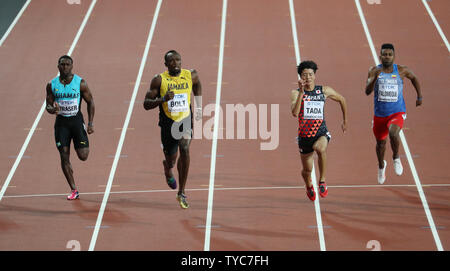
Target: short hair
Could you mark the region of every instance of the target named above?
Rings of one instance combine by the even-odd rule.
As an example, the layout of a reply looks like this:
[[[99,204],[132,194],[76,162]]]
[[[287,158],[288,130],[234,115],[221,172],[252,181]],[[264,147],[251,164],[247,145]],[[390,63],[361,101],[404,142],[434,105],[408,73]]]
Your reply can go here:
[[[171,50],[167,52],[164,56],[164,61],[167,62],[167,58],[169,54],[174,54],[181,55],[175,50]]]
[[[58,65],[62,59],[69,59],[73,65],[73,59],[68,55],[65,55],[61,56],[58,60]]]
[[[300,76],[301,74],[304,69],[312,69],[314,72],[315,74],[318,69],[318,67],[316,63],[308,60],[309,61],[304,61],[300,63],[297,67],[297,71]]]
[[[385,44],[382,44],[380,52],[384,49],[392,49],[395,53],[395,50],[393,44],[387,43],[383,43]]]

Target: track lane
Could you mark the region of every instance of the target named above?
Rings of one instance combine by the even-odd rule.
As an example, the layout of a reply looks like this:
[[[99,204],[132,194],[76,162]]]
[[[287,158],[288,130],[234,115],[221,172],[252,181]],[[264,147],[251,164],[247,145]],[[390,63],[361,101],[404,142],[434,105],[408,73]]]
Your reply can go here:
[[[115,174],[112,192],[122,190],[170,190],[165,182],[162,161],[164,157],[162,152],[158,122],[159,108],[146,112],[142,105],[145,94],[154,75],[164,71],[163,56],[169,50],[174,49],[180,52],[182,59],[182,68],[197,69],[202,84],[204,108],[215,97],[214,84],[216,80],[218,47],[220,24],[220,2],[200,0],[183,3],[172,1],[163,1],[137,98],[121,154],[127,157],[120,160]],[[200,140],[193,140],[190,147],[191,162],[186,189],[187,196],[191,207],[186,210],[182,210],[175,198],[176,190],[164,192],[136,194],[132,196],[124,194],[111,194],[103,217],[111,222],[105,222],[110,228],[100,230],[95,250],[202,250],[203,246],[207,196],[207,190],[189,191],[189,189],[206,188],[209,170],[211,141],[204,138]],[[133,219],[127,220],[115,219],[117,212],[126,214]],[[178,177],[176,166],[173,173]]]
[[[298,147],[295,140],[296,134],[296,121],[289,112],[289,104],[290,90],[296,88],[296,64],[292,36],[288,1],[275,6],[268,1],[258,1],[258,5],[250,1],[229,1],[228,11],[223,83],[221,105],[224,112],[224,121],[219,132],[225,138],[218,141],[215,184],[221,187],[278,186],[303,185],[300,175]],[[211,235],[211,250],[319,250],[314,207],[306,197],[304,189],[286,191],[273,190],[265,191],[239,191],[232,193],[216,190],[214,194],[214,204]],[[279,146],[274,150],[261,150],[261,143],[270,141],[262,139],[257,131],[257,139],[249,140],[249,116],[246,117],[246,139],[236,139],[238,126],[234,116],[234,140],[226,140],[226,134],[230,129],[226,123],[231,121],[226,105],[254,105],[259,113],[258,120],[262,115],[258,105],[269,105],[266,113],[269,128],[279,131]],[[279,105],[279,127],[270,127],[272,104]],[[298,27],[299,35],[302,36],[302,29]]]
[[[0,102],[0,121],[5,132],[0,134],[0,181],[2,185],[9,173],[36,117],[42,105],[45,94],[45,86],[48,80],[56,75],[57,71],[56,67],[58,57],[66,53],[70,46],[87,10],[88,5],[71,7],[67,4],[60,2],[50,5],[33,1],[27,8],[9,36],[0,49],[0,61],[9,65],[0,65],[0,75],[1,91],[5,94]],[[40,125],[35,133],[41,132],[45,128]],[[70,14],[64,15],[61,10],[70,10]],[[29,159],[30,153],[25,153],[24,159]],[[55,21],[63,22],[55,25]]]
[[[69,203],[64,196],[52,198],[31,198],[27,199],[5,198],[1,207],[10,213],[7,222],[15,224],[5,235],[5,241],[1,244],[11,250],[65,250],[68,240],[79,240],[82,250],[87,250],[101,201],[101,195],[83,195],[83,191],[103,191],[112,161],[109,155],[113,154],[120,132],[116,128],[121,127],[128,105],[126,101],[130,99],[132,88],[131,82],[135,80],[140,56],[140,44],[145,42],[145,22],[150,18],[152,5],[146,1],[135,2],[131,5],[122,1],[99,1],[74,52],[74,72],[85,78],[93,93],[96,106],[95,133],[90,136],[91,153],[87,163],[78,160],[72,148],[71,159],[74,170],[74,177],[81,194],[81,200]],[[29,146],[30,159],[24,159],[11,183],[16,186],[9,194],[64,193],[69,191],[68,187],[59,165],[59,156],[54,146],[53,131],[54,116],[45,113],[42,119],[42,132],[34,135]],[[127,214],[116,212],[114,215],[122,220],[130,219]],[[82,109],[86,121],[86,106],[83,102]],[[43,91],[40,96],[42,101]]]
[[[405,1],[396,1],[374,7],[366,6],[366,17],[374,23],[371,27],[373,40],[379,44],[388,41],[392,42],[396,48],[396,62],[410,67],[420,79],[424,101],[422,107],[415,107],[415,101],[416,97],[415,90],[409,80],[405,83],[405,100],[407,108],[408,117],[405,123],[404,133],[406,137],[422,184],[437,183],[449,184],[450,175],[447,169],[446,160],[447,150],[441,146],[448,146],[449,140],[450,127],[437,121],[440,117],[448,115],[448,106],[445,98],[447,94],[446,88],[450,83],[447,70],[450,70],[449,53],[423,5],[420,1],[415,2]],[[448,229],[450,209],[441,207],[450,205],[450,201],[445,199],[448,189],[424,188],[425,193],[432,214],[444,249],[448,248],[450,237]],[[375,19],[390,10],[396,10],[396,17],[387,17],[383,22]],[[410,171],[405,158],[402,159],[405,170]],[[445,10],[444,6],[435,6],[434,10],[438,7],[437,11]],[[444,30],[446,25],[445,21],[439,23]],[[394,24],[397,31],[391,31]],[[412,32],[407,29],[418,29]],[[433,141],[432,145],[426,143]]]

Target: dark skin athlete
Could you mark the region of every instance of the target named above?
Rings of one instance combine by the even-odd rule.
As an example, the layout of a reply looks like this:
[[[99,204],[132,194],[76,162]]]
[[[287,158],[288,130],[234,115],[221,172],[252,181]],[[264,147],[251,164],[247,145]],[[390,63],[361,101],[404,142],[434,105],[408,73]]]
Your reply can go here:
[[[395,56],[394,50],[390,49],[381,50],[380,60],[382,64],[382,67],[373,66],[369,69],[368,78],[366,85],[365,91],[366,95],[370,95],[374,91],[374,87],[378,77],[381,72],[388,73],[392,73]],[[397,65],[399,74],[403,81],[405,77],[409,79],[413,85],[417,93],[416,106],[420,106],[422,103],[422,99],[421,88],[418,79],[412,71],[412,70],[405,66],[401,65]],[[400,140],[399,133],[401,129],[397,124],[391,124],[389,128],[389,136],[393,153],[393,159],[399,158],[399,150]],[[386,146],[386,140],[377,140],[376,147],[376,151],[379,167],[381,170],[384,166],[384,158]]]
[[[82,98],[86,101],[89,122],[88,123],[87,133],[91,135],[94,131],[93,121],[95,112],[95,106],[91,91],[83,78],[80,85],[80,90]],[[70,161],[70,146],[64,146],[58,148],[60,154],[62,170],[71,189],[75,190],[77,189],[74,181],[73,170]],[[63,57],[59,62],[57,67],[60,73],[59,79],[61,83],[65,85],[70,84],[74,76],[72,72],[73,64],[71,60]],[[51,86],[51,82],[49,82],[46,87],[46,109],[49,114],[58,114],[59,110],[59,107],[52,92]],[[82,148],[75,149],[79,159],[83,161],[87,160],[89,153],[89,147],[84,147]]]
[[[179,176],[179,187],[178,194],[184,194],[185,187],[188,175],[190,160],[189,149],[191,141],[191,135],[184,135],[179,141],[180,159],[179,157],[177,164],[177,168]],[[159,97],[162,77],[158,74],[152,79],[149,90],[147,91],[144,102],[144,107],[146,111],[157,107],[165,101],[173,99],[174,95],[174,91],[168,91],[163,98]],[[169,53],[165,61],[165,66],[167,67],[168,71],[171,76],[178,76],[181,72],[181,56],[176,53]],[[178,153],[171,155],[164,153],[165,157],[165,161],[163,161],[165,173],[166,177],[173,177],[172,169],[176,163]],[[195,96],[202,96],[202,91],[201,84],[197,73],[195,70],[191,70],[192,80],[192,90]],[[201,119],[201,110],[196,110],[195,116],[196,120]]]

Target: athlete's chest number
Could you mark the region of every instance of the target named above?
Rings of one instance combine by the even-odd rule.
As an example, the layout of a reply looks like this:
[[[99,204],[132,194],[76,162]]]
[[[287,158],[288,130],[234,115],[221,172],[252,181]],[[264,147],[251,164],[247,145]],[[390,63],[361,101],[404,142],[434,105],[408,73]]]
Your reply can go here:
[[[188,98],[186,93],[182,93],[180,94],[175,94],[173,99],[169,101],[168,102],[168,111],[173,113],[178,112],[184,112],[188,111],[189,107]]]
[[[324,102],[322,101],[306,101],[308,100],[304,101],[304,115],[303,113],[304,119],[323,119],[323,112]]]

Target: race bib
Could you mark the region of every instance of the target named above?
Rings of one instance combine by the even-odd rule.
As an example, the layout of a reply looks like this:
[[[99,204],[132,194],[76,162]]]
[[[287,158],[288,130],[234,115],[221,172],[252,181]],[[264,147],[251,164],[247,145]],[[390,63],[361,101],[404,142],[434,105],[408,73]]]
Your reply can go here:
[[[186,112],[190,109],[189,108],[187,93],[183,93],[179,94],[175,94],[173,99],[167,102],[168,104],[168,111],[172,113],[182,112]]]
[[[57,101],[58,104],[60,108],[59,115],[66,116],[66,117],[73,116],[77,115],[78,111],[78,99],[71,99],[67,100],[61,100]]]
[[[304,111],[303,118],[306,119],[318,119],[322,120],[323,118],[323,114],[324,102],[322,101],[304,101]]]
[[[383,102],[397,102],[398,100],[398,85],[390,84],[379,84],[378,93],[378,101]]]

